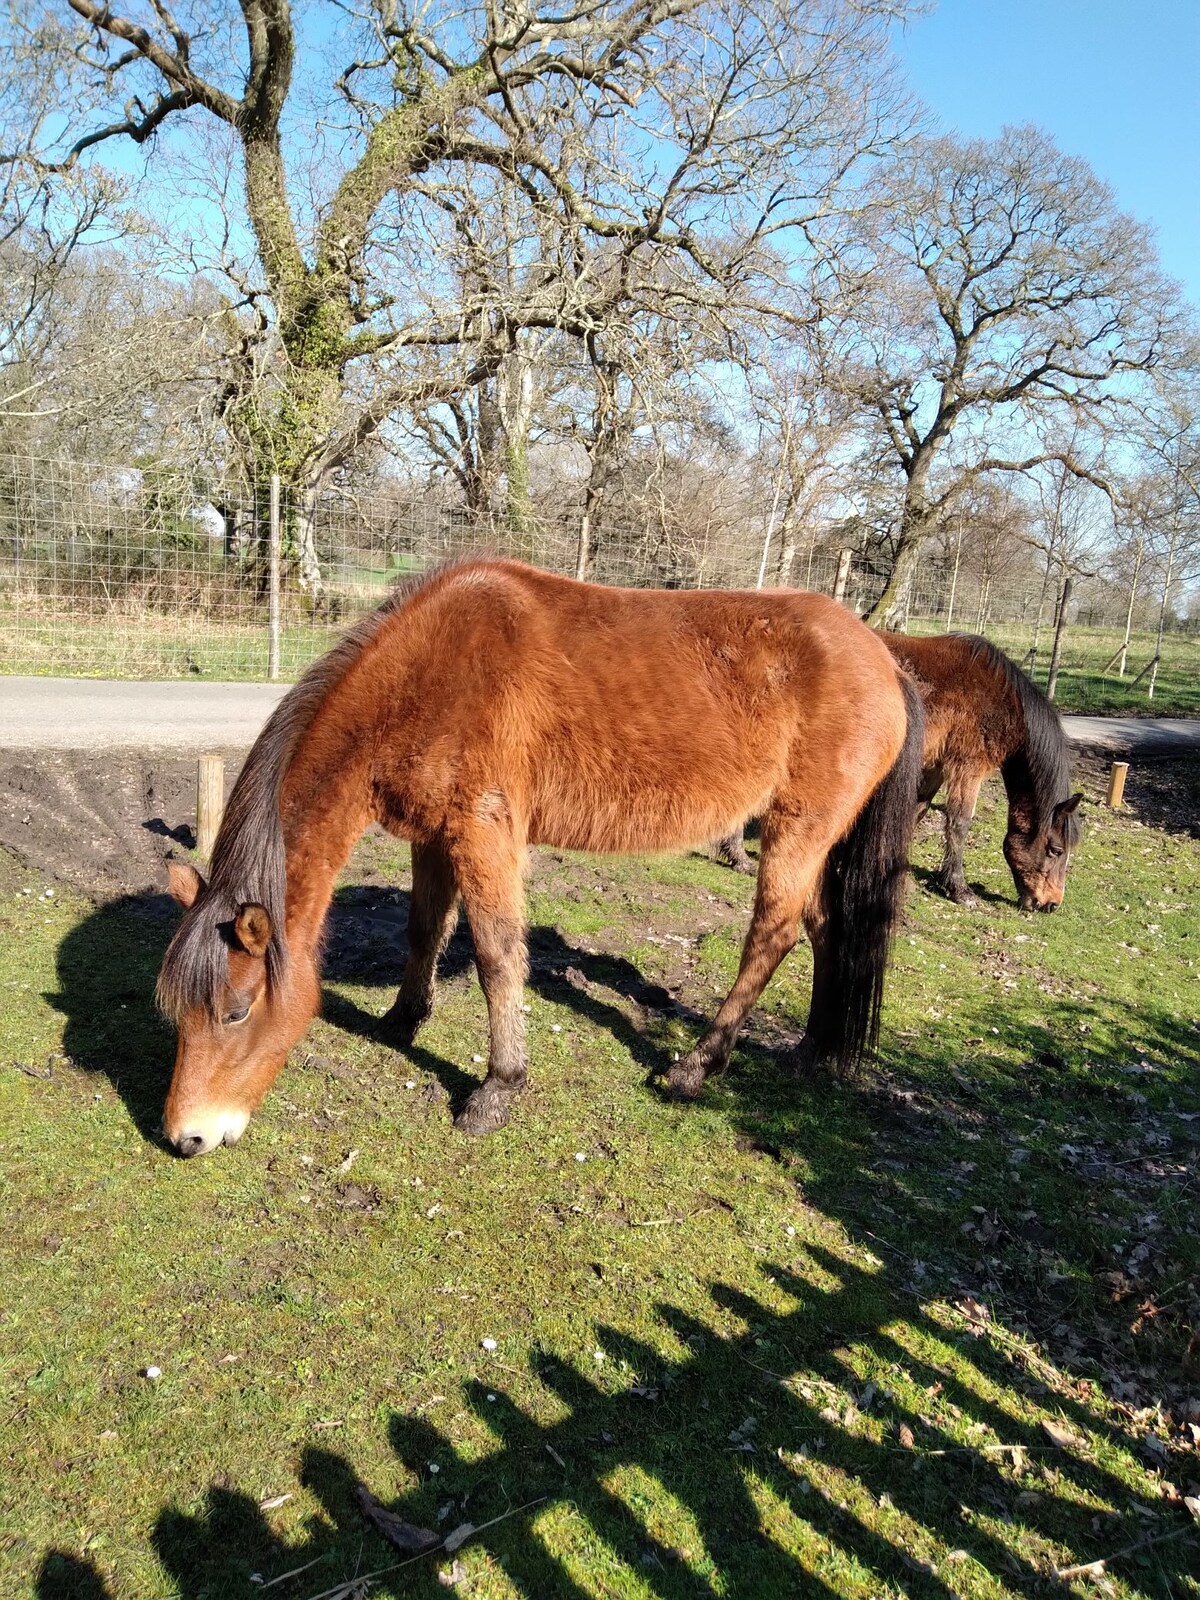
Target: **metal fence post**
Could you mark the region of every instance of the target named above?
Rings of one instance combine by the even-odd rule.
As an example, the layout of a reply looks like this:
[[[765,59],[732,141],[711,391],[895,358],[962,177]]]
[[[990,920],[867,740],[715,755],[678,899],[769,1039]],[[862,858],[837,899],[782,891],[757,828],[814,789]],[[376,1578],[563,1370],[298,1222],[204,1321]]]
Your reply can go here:
[[[268,679],[278,679],[280,667],[280,570],[281,548],[280,507],[280,478],[278,473],[272,473],[270,480],[269,523],[268,651]]]

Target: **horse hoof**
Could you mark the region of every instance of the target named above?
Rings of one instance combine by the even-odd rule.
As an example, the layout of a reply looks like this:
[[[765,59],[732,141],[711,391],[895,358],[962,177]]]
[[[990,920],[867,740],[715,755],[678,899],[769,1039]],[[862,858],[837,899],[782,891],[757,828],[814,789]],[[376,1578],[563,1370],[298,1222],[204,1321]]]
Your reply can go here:
[[[399,1048],[407,1048],[411,1046],[419,1030],[431,1015],[432,1005],[420,1008],[397,1001],[379,1021],[378,1032],[383,1041]]]
[[[505,1126],[509,1120],[510,1104],[513,1091],[489,1089],[485,1085],[472,1094],[463,1109],[454,1120],[454,1127],[460,1132],[474,1136],[486,1135]]]
[[[790,1053],[788,1059],[788,1067],[793,1076],[806,1079],[829,1075],[830,1069],[830,1055],[807,1035]]]
[[[665,1082],[668,1095],[673,1099],[694,1101],[699,1097],[703,1089],[706,1077],[704,1066],[690,1057],[686,1057],[674,1064],[667,1073]]]

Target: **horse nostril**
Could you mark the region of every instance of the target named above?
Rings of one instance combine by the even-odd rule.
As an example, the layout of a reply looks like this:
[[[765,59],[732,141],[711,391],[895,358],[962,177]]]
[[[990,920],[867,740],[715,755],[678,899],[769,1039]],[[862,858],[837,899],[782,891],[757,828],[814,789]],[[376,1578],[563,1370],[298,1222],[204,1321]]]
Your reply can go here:
[[[182,1158],[189,1158],[201,1153],[204,1147],[204,1136],[198,1133],[182,1135],[176,1142],[176,1151]]]

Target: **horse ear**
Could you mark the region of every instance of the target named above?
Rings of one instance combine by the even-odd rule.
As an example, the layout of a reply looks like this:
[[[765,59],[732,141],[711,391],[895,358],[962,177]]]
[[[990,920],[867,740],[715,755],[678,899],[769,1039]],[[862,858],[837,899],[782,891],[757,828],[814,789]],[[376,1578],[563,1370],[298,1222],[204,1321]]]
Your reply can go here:
[[[260,958],[265,954],[272,935],[272,924],[268,911],[260,904],[251,902],[240,906],[234,922],[234,931],[240,945],[251,956]]]
[[[1083,792],[1076,792],[1067,799],[1055,806],[1055,818],[1064,818],[1074,813],[1077,809],[1084,797]]]
[[[191,864],[182,861],[172,860],[167,863],[168,884],[170,895],[185,909],[190,908],[206,887],[203,877]]]

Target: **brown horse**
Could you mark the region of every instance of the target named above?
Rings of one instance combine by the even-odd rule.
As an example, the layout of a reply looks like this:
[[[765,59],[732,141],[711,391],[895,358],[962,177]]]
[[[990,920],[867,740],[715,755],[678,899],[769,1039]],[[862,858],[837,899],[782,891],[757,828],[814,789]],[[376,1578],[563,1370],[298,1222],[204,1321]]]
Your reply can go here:
[[[1008,797],[1008,825],[1003,847],[1023,910],[1053,910],[1062,903],[1071,853],[1079,839],[1080,825],[1076,810],[1083,795],[1071,792],[1069,749],[1059,716],[1039,688],[997,648],[981,637],[955,634],[920,638],[887,633],[882,641],[917,684],[926,710],[924,769],[920,790],[922,815],[944,784],[946,790],[944,859],[937,879],[944,893],[961,905],[976,904],[964,878],[963,852],[983,778],[999,769]],[[743,847],[741,830],[734,830],[715,845],[720,857],[738,870],[755,870]]]
[[[919,797],[925,808],[945,785],[945,856],[937,879],[944,893],[960,904],[975,904],[964,877],[963,852],[983,778],[999,768],[1008,799],[1008,822],[1003,847],[1022,910],[1052,911],[1062,904],[1070,856],[1080,837],[1079,805],[1083,794],[1071,792],[1070,750],[1058,713],[1039,688],[1003,652],[982,637],[956,634],[921,638],[890,634],[883,639],[896,660],[914,677],[926,707],[925,766]]]
[[[236,1140],[318,1008],[320,938],[336,875],[362,831],[374,820],[413,844],[409,959],[386,1027],[405,1044],[433,1009],[435,967],[462,896],[488,1009],[491,1045],[487,1076],[456,1120],[474,1134],[501,1127],[527,1074],[521,999],[525,967],[522,867],[526,844],[611,852],[686,849],[753,811],[764,816],[756,900],[736,982],[704,1037],[666,1076],[672,1093],[691,1098],[727,1061],[739,1027],[805,922],[815,953],[806,1055],[850,1065],[875,1041],[890,932],[900,904],[917,799],[924,722],[919,699],[878,638],[841,607],[815,594],[624,591],[574,582],[505,561],[478,560],[447,568],[399,592],[313,667],[272,715],[239,774],[213,853],[210,881],[180,863],[170,866],[171,890],[186,910],[159,973],[158,1003],[179,1028],[176,1064],[164,1115],[165,1136],[183,1156]]]

